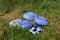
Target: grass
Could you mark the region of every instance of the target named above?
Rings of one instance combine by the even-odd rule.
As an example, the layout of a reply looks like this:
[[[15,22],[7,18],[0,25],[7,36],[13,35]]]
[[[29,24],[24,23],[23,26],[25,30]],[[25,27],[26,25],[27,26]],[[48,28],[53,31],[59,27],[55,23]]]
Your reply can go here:
[[[60,40],[60,1],[59,0],[54,1],[52,0],[51,2],[50,0],[44,0],[43,2],[40,2],[40,1],[38,2],[37,0],[36,1],[27,1],[27,0],[24,1],[24,0],[21,0],[21,2],[20,1],[18,2],[17,0],[17,2],[18,4],[15,5],[18,5],[19,7],[16,6],[15,9],[9,12],[9,13],[3,15],[3,16],[0,16],[0,40]],[[16,27],[10,27],[8,24],[12,20],[17,18],[21,18],[22,19],[22,16],[24,12],[27,12],[27,11],[33,11],[33,12],[36,12],[39,16],[43,16],[47,18],[49,22],[48,25],[45,26],[45,27],[41,27],[43,29],[43,32],[38,35],[34,35],[27,30],[26,29],[23,29],[16,26]],[[14,1],[10,3],[13,3],[12,5],[14,5]],[[14,8],[14,6],[12,6]],[[25,3],[25,4],[22,4]],[[19,3],[20,2],[20,3]]]

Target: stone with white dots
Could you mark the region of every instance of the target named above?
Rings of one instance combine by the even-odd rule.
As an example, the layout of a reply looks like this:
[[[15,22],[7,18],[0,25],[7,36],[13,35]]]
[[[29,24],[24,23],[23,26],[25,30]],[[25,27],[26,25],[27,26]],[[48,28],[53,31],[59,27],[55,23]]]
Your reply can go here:
[[[29,21],[23,20],[25,21],[20,22],[18,26],[23,28],[30,29],[32,27],[32,23]]]
[[[36,18],[37,16],[37,14],[33,12],[26,12],[25,14],[24,12],[23,18],[26,20],[32,20]]]
[[[38,16],[38,17],[34,19],[34,22],[38,28],[40,26],[45,26],[48,22],[48,21],[45,17],[41,16]]]

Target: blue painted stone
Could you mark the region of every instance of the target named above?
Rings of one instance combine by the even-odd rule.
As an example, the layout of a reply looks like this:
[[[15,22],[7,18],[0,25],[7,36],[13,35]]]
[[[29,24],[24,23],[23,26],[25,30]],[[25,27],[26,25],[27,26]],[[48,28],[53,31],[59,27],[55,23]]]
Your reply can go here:
[[[33,12],[26,12],[25,14],[24,12],[23,18],[26,20],[32,20],[36,18],[37,16],[37,14]]]
[[[42,26],[46,26],[44,25],[48,24],[48,20],[44,17],[40,16],[34,19],[34,23],[35,23],[37,27]]]
[[[29,29],[32,27],[32,23],[29,21],[23,21],[19,23],[20,27],[24,28]]]
[[[33,34],[37,35],[41,33],[42,31],[43,30],[39,27],[33,27],[30,29],[28,30]]]

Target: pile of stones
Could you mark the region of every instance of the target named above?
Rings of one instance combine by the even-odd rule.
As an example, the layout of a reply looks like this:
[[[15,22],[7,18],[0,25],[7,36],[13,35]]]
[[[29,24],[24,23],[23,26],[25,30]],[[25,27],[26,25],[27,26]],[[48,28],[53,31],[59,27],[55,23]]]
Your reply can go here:
[[[43,31],[41,27],[43,27],[47,25],[48,24],[48,20],[44,17],[42,16],[38,16],[37,13],[31,12],[26,12],[25,14],[24,12],[22,19],[23,17],[23,20],[19,19],[16,19],[9,22],[9,26],[17,26],[21,28],[25,28],[26,29],[30,31],[28,32],[32,32],[30,33],[37,35],[35,34],[39,34]],[[32,24],[34,23],[34,25]],[[32,22],[33,20],[33,23]]]

